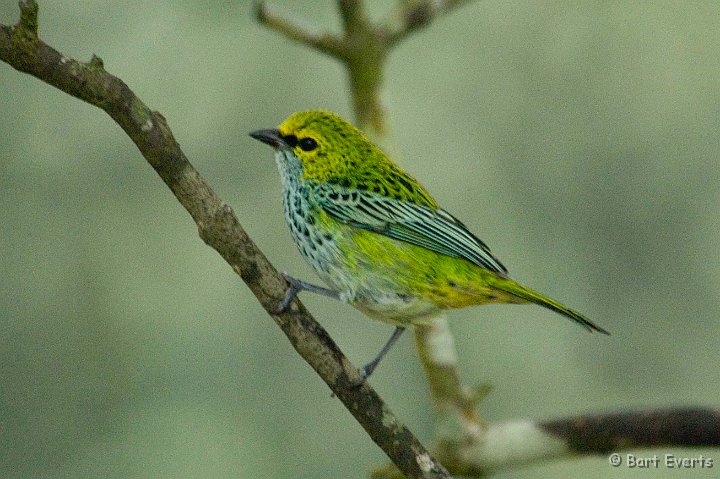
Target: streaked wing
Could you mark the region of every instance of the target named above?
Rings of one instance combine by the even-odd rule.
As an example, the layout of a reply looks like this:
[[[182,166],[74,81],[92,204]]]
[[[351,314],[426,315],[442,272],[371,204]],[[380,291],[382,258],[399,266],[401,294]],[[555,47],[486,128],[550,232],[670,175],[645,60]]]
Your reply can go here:
[[[453,257],[463,258],[479,266],[503,275],[508,272],[499,260],[494,257],[487,246],[470,232],[461,222],[442,209],[435,209],[401,200],[393,199],[366,191],[344,188],[336,184],[324,184],[313,187],[313,197],[330,216],[339,221]]]

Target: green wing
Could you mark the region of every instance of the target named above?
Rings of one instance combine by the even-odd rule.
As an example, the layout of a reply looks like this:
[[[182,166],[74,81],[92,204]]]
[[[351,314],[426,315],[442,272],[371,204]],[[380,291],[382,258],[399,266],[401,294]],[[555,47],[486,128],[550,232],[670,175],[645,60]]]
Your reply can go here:
[[[369,192],[326,183],[312,187],[312,196],[322,209],[335,219],[344,223],[371,231],[452,257],[463,258],[483,268],[505,275],[507,271],[500,261],[493,256],[486,244],[475,236],[458,220],[442,209],[436,209],[402,200],[390,198]]]

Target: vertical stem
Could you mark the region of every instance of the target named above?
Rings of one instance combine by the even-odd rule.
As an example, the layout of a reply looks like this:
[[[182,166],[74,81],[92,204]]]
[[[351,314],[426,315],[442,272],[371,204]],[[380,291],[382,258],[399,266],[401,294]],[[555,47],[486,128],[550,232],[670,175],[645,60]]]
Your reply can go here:
[[[458,373],[458,360],[455,348],[454,339],[449,329],[447,317],[442,313],[431,323],[427,325],[419,325],[415,327],[416,341],[419,357],[429,381],[432,396],[438,409],[442,413],[455,412],[461,415],[463,420],[472,422],[476,426],[483,425],[475,410],[475,401],[470,391],[462,385]]]
[[[382,76],[385,53],[382,49],[368,41],[360,53],[355,55],[348,61],[347,65],[350,82],[353,107],[358,127],[368,134],[372,140],[382,143],[387,142],[386,112],[382,106],[381,98]]]

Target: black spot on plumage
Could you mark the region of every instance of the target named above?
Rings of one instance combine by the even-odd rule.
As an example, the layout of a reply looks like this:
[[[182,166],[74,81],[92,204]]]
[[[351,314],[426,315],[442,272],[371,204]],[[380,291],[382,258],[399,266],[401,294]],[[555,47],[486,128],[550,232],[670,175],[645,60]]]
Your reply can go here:
[[[306,222],[310,225],[314,225],[316,222],[316,220],[314,216],[310,214],[308,214],[304,217]]]
[[[414,192],[415,190],[415,186],[404,178],[398,175],[397,180],[404,185],[409,192]]]
[[[343,193],[341,196],[341,197],[343,201],[347,201],[349,200],[351,195],[348,193]]]
[[[453,288],[457,286],[457,283],[454,281],[450,280],[447,282],[448,286],[453,287]]]
[[[328,233],[326,233],[322,236],[328,241],[332,241],[333,239],[333,238],[332,234]]]
[[[350,180],[346,178],[342,178],[339,183],[342,187],[346,187],[346,188],[351,186],[351,182]]]
[[[365,183],[358,183],[355,187],[359,190],[363,191],[368,189],[367,185]]]
[[[328,197],[332,200],[337,200],[339,196],[337,192],[332,192],[328,194]]]

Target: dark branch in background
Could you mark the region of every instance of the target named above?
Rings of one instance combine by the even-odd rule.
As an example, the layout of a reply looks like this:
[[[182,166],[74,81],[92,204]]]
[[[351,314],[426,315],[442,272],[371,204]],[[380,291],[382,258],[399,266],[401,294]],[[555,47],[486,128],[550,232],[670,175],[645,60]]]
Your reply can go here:
[[[144,156],[196,222],[201,238],[222,256],[242,278],[301,355],[317,372],[373,439],[408,478],[450,478],[446,470],[436,462],[406,427],[401,424],[381,399],[367,383],[361,388],[351,386],[358,377],[358,371],[346,358],[326,332],[296,299],[284,314],[276,315],[271,312],[285,293],[286,282],[247,235],[230,208],[217,197],[211,188],[189,162],[180,148],[162,115],[149,109],[122,80],[106,72],[100,59],[96,57],[86,64],[64,56],[40,40],[37,35],[37,4],[32,1],[20,1],[21,21],[15,26],[0,25],[0,59],[18,70],[29,74],[67,93],[102,109],[128,134]]]
[[[572,451],[577,453],[602,454],[624,449],[669,446],[720,447],[720,411],[703,408],[676,409],[581,416],[544,422],[539,425],[541,429],[566,441]]]

